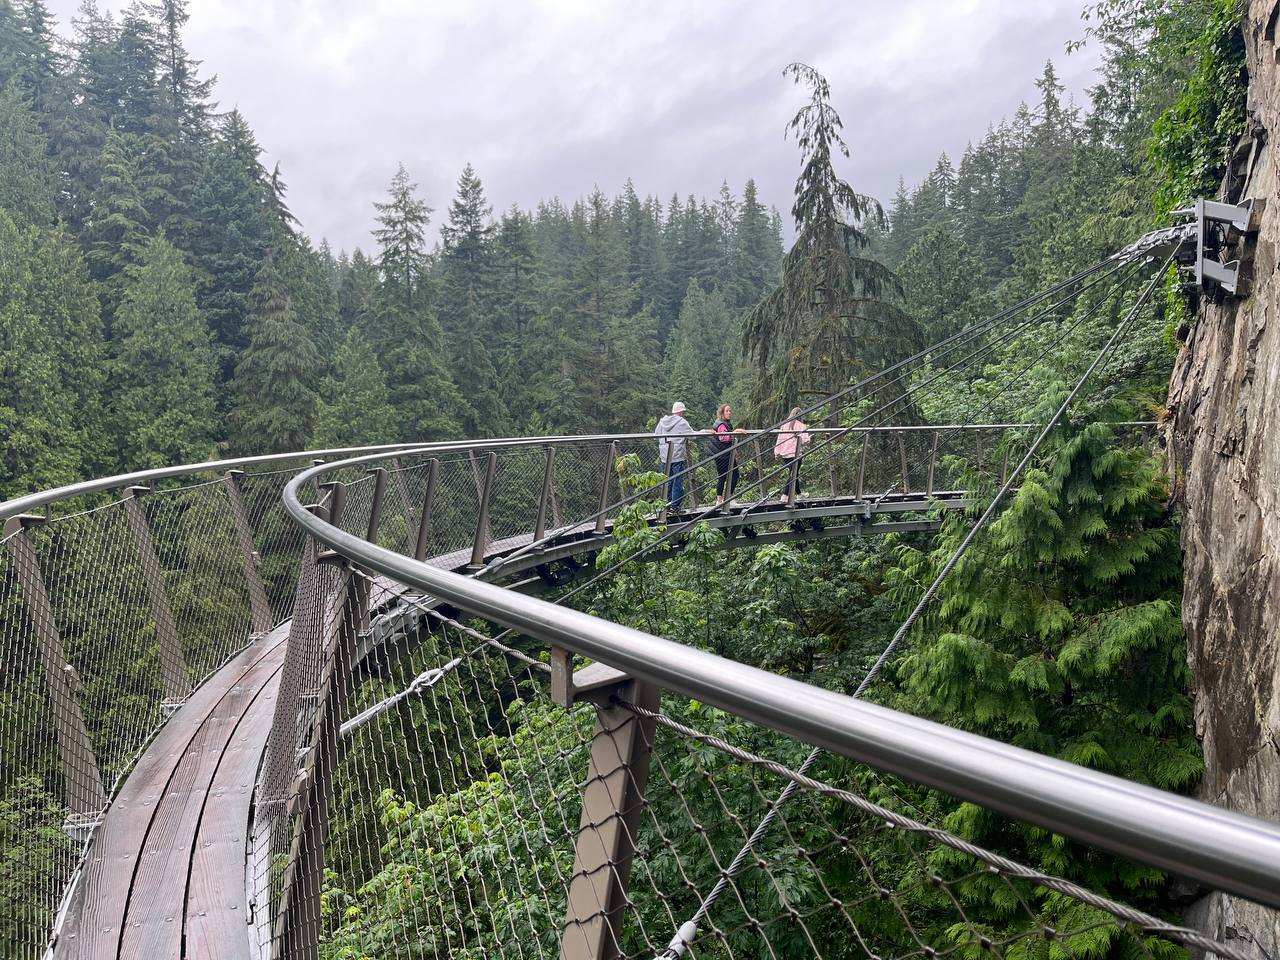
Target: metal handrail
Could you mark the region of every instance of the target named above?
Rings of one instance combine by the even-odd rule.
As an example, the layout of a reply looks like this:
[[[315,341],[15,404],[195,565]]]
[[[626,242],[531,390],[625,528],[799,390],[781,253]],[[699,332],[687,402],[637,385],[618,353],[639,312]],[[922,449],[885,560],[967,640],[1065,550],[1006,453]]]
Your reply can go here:
[[[0,503],[0,521],[72,498],[176,477],[307,459],[342,457],[347,458],[361,457],[360,462],[399,452],[430,453],[434,454],[496,448],[607,442],[625,440],[655,440],[653,432],[495,438],[476,440],[418,442],[298,451],[278,454],[258,455],[147,469],[82,481],[28,494]],[[1015,429],[1032,428],[1035,424],[1008,423],[972,424],[887,425],[867,427],[809,427],[807,431],[814,434],[923,432],[934,431]],[[748,438],[789,432],[778,429],[748,430]],[[1116,426],[1150,426],[1144,422],[1125,422]]]
[[[291,479],[284,488],[284,508],[304,530],[348,560],[491,621],[819,747],[1063,835],[1272,907],[1280,907],[1280,825],[1216,807],[806,684],[472,578],[461,576],[403,556],[343,531],[310,513],[299,498],[304,485],[326,473],[376,460],[377,454],[309,468]]]

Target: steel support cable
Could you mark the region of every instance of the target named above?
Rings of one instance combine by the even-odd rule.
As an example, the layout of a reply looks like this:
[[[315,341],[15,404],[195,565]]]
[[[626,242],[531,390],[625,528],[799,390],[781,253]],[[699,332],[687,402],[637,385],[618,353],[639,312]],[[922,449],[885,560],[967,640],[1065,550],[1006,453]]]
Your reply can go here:
[[[1180,243],[1169,255],[1086,370],[1032,443],[1023,457],[998,490],[985,510],[950,556],[911,612],[899,627],[851,696],[856,699],[861,697],[874,681],[891,655],[931,602],[944,581],[994,514],[998,506],[1097,368],[1111,352],[1123,332],[1129,327],[1158,285],[1181,245]],[[659,960],[673,960],[682,956],[697,934],[699,924],[743,865],[755,846],[772,825],[780,810],[800,787],[794,778],[784,789],[700,905],[692,918],[681,927]],[[824,751],[814,747],[799,769],[798,773],[805,776]]]
[[[857,424],[842,429],[838,434],[826,437],[806,456],[811,457],[832,446],[836,437],[846,435],[900,402],[903,398],[927,387],[939,390],[948,377],[956,375],[978,360],[988,355],[1002,342],[1027,328],[1026,322],[1016,329],[970,353],[955,365],[939,372],[926,381],[911,388],[860,419]],[[660,536],[633,553],[598,572],[588,580],[575,586],[555,601],[560,603],[581,593],[628,564],[682,535],[698,523],[707,519],[719,511],[720,507],[708,506],[688,518],[668,526]],[[789,471],[788,466],[776,466],[769,473],[755,482],[763,491],[761,502],[744,507],[738,516],[748,516],[765,502],[768,496],[767,479]],[[1037,315],[1034,319],[1039,320],[1100,281],[1092,283]],[[480,572],[495,572],[501,568],[501,564],[494,564]],[[1121,267],[1108,272],[1102,279],[1111,278]],[[614,507],[635,500],[634,495]],[[641,494],[651,492],[652,487]],[[878,429],[878,424],[869,429]],[[511,631],[505,631],[500,637]]]
[[[938,356],[944,356],[958,348],[956,344],[975,338],[1001,323],[1047,299],[1058,292],[1110,267],[1105,279],[1120,270],[1126,263],[1107,259],[1086,269],[1010,306],[992,317],[984,319],[924,348],[916,353],[868,376],[813,404],[801,411],[802,417],[821,409],[879,380],[883,380],[944,347],[950,348]],[[505,562],[526,554],[548,543],[557,534],[552,534],[521,547],[501,559]],[[736,441],[725,452],[735,451],[746,446],[762,435],[778,431],[787,421],[781,421],[773,427],[753,432],[747,439]],[[641,499],[656,488],[645,488],[609,505],[604,514]],[[1041,317],[1098,282],[1094,281],[1067,298],[1042,312]],[[599,511],[580,521],[585,524],[597,519],[602,515]],[[684,476],[692,472],[692,468],[686,468],[673,476]],[[873,393],[883,389],[888,381],[875,388]],[[494,568],[501,566],[499,561]]]
[[[1049,316],[1062,306],[1078,299],[1081,294],[1118,273],[1122,267],[1117,267],[1101,277],[1080,288],[1022,323],[935,374],[928,379],[912,386],[862,418],[856,423],[826,435],[813,449],[804,455],[806,459],[811,457],[823,449],[831,446],[850,433],[864,427],[866,421],[882,413],[886,413],[886,421],[892,412],[892,408],[931,386],[937,391],[947,379],[968,368],[993,353],[996,348],[1011,341],[1033,325]],[[756,510],[767,497],[767,492],[761,502],[745,507],[738,516],[747,516]],[[789,471],[789,465],[772,467],[770,477]],[[884,426],[883,422],[872,427],[874,429]],[[705,513],[694,520],[702,519],[709,514]],[[762,485],[765,478],[761,478],[756,485]]]
[[[1107,304],[1140,269],[1140,264],[1118,282],[1116,286],[1070,324],[1057,338],[1049,342],[1040,353],[1013,374],[1006,378],[1006,383],[1018,381],[1071,336],[1082,324],[1091,319]],[[977,409],[979,419],[1005,393],[1002,389],[993,392],[990,398]],[[874,500],[872,504],[879,504],[894,489],[892,484]],[[938,431],[941,436],[946,436],[955,432],[958,428],[943,428]]]
[[[760,768],[788,781],[797,789],[804,789],[842,802],[888,825],[924,837],[965,854],[993,868],[1001,875],[1031,882],[1063,894],[1106,913],[1149,934],[1154,934],[1234,960],[1254,960],[1251,954],[1229,944],[1218,941],[1197,930],[1172,924],[1059,877],[1045,873],[992,852],[946,830],[933,827],[875,803],[857,794],[815,779],[805,773],[736,746],[720,738],[689,727],[666,715],[615,697],[611,702],[635,715],[649,719],[688,739],[704,744],[746,764]],[[685,924],[665,955],[679,957],[691,940],[684,938]]]

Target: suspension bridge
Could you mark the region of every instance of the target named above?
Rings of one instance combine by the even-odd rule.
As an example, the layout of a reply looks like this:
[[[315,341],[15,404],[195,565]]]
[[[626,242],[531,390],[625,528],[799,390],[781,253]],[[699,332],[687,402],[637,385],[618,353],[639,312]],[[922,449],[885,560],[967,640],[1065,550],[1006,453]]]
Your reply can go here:
[[[874,705],[860,699],[934,596],[947,564],[851,695],[818,688],[578,611],[567,605],[638,561],[660,561],[700,542],[725,550],[781,541],[933,531],[947,511],[966,510],[972,526],[951,564],[1008,500],[1077,396],[1104,376],[1115,350],[1174,262],[1226,294],[1238,293],[1239,263],[1220,256],[1256,227],[1256,210],[1199,204],[1187,224],[1149,235],[1137,244],[810,407],[813,441],[789,464],[770,457],[779,425],[745,435],[728,453],[741,477],[722,505],[712,500],[716,469],[692,441],[684,504],[672,510],[652,435],[540,437],[313,451],[170,467],[81,483],[0,504],[0,744],[0,824],[29,840],[8,868],[12,915],[0,919],[8,954],[26,958],[612,957],[782,957],[1097,956],[1098,929],[1126,932],[1128,948],[1152,957],[1163,943],[1241,960],[1249,948],[969,843],[897,795],[897,781],[943,790],[1010,824],[1028,823],[1145,868],[1176,874],[1199,896],[1217,892],[1280,908],[1280,827]],[[1089,343],[1070,393],[1044,423],[998,422],[1000,391],[1114,313],[1106,343]],[[923,412],[1013,342],[1037,344],[1040,353],[974,400],[963,423],[929,423]],[[993,931],[965,913],[976,888],[1008,905],[1009,925]],[[1058,897],[1053,919],[1035,908],[1035,890]],[[751,804],[730,799],[729,782],[750,785]],[[1151,424],[1116,424],[1111,429],[1150,438]]]

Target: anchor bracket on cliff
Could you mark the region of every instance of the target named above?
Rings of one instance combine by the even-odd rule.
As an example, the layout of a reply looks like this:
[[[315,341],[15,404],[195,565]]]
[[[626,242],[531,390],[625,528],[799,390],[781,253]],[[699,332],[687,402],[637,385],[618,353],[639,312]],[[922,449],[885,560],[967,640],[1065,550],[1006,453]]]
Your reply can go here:
[[[1196,246],[1194,262],[1188,272],[1193,274],[1196,286],[1216,300],[1228,295],[1238,297],[1247,296],[1251,286],[1254,244],[1265,202],[1261,199],[1249,199],[1238,205],[1201,198],[1189,209],[1174,212],[1190,218],[1189,223],[1194,229]]]

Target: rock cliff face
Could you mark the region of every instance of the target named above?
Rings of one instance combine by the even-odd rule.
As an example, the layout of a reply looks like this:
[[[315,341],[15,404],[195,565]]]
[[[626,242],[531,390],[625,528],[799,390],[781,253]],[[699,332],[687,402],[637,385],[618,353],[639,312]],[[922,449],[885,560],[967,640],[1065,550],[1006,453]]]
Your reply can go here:
[[[1197,691],[1197,723],[1207,757],[1203,799],[1271,820],[1280,820],[1280,398],[1280,278],[1275,261],[1280,240],[1280,70],[1275,17],[1280,11],[1278,0],[1250,0],[1245,27],[1250,83],[1249,102],[1257,133],[1241,150],[1235,176],[1228,176],[1228,200],[1259,197],[1267,201],[1256,246],[1253,293],[1247,298],[1204,307],[1178,358],[1170,388],[1170,444],[1177,494],[1184,512],[1185,581],[1183,618]],[[1215,895],[1197,905],[1193,919],[1269,958],[1280,958],[1280,920],[1246,902]]]

